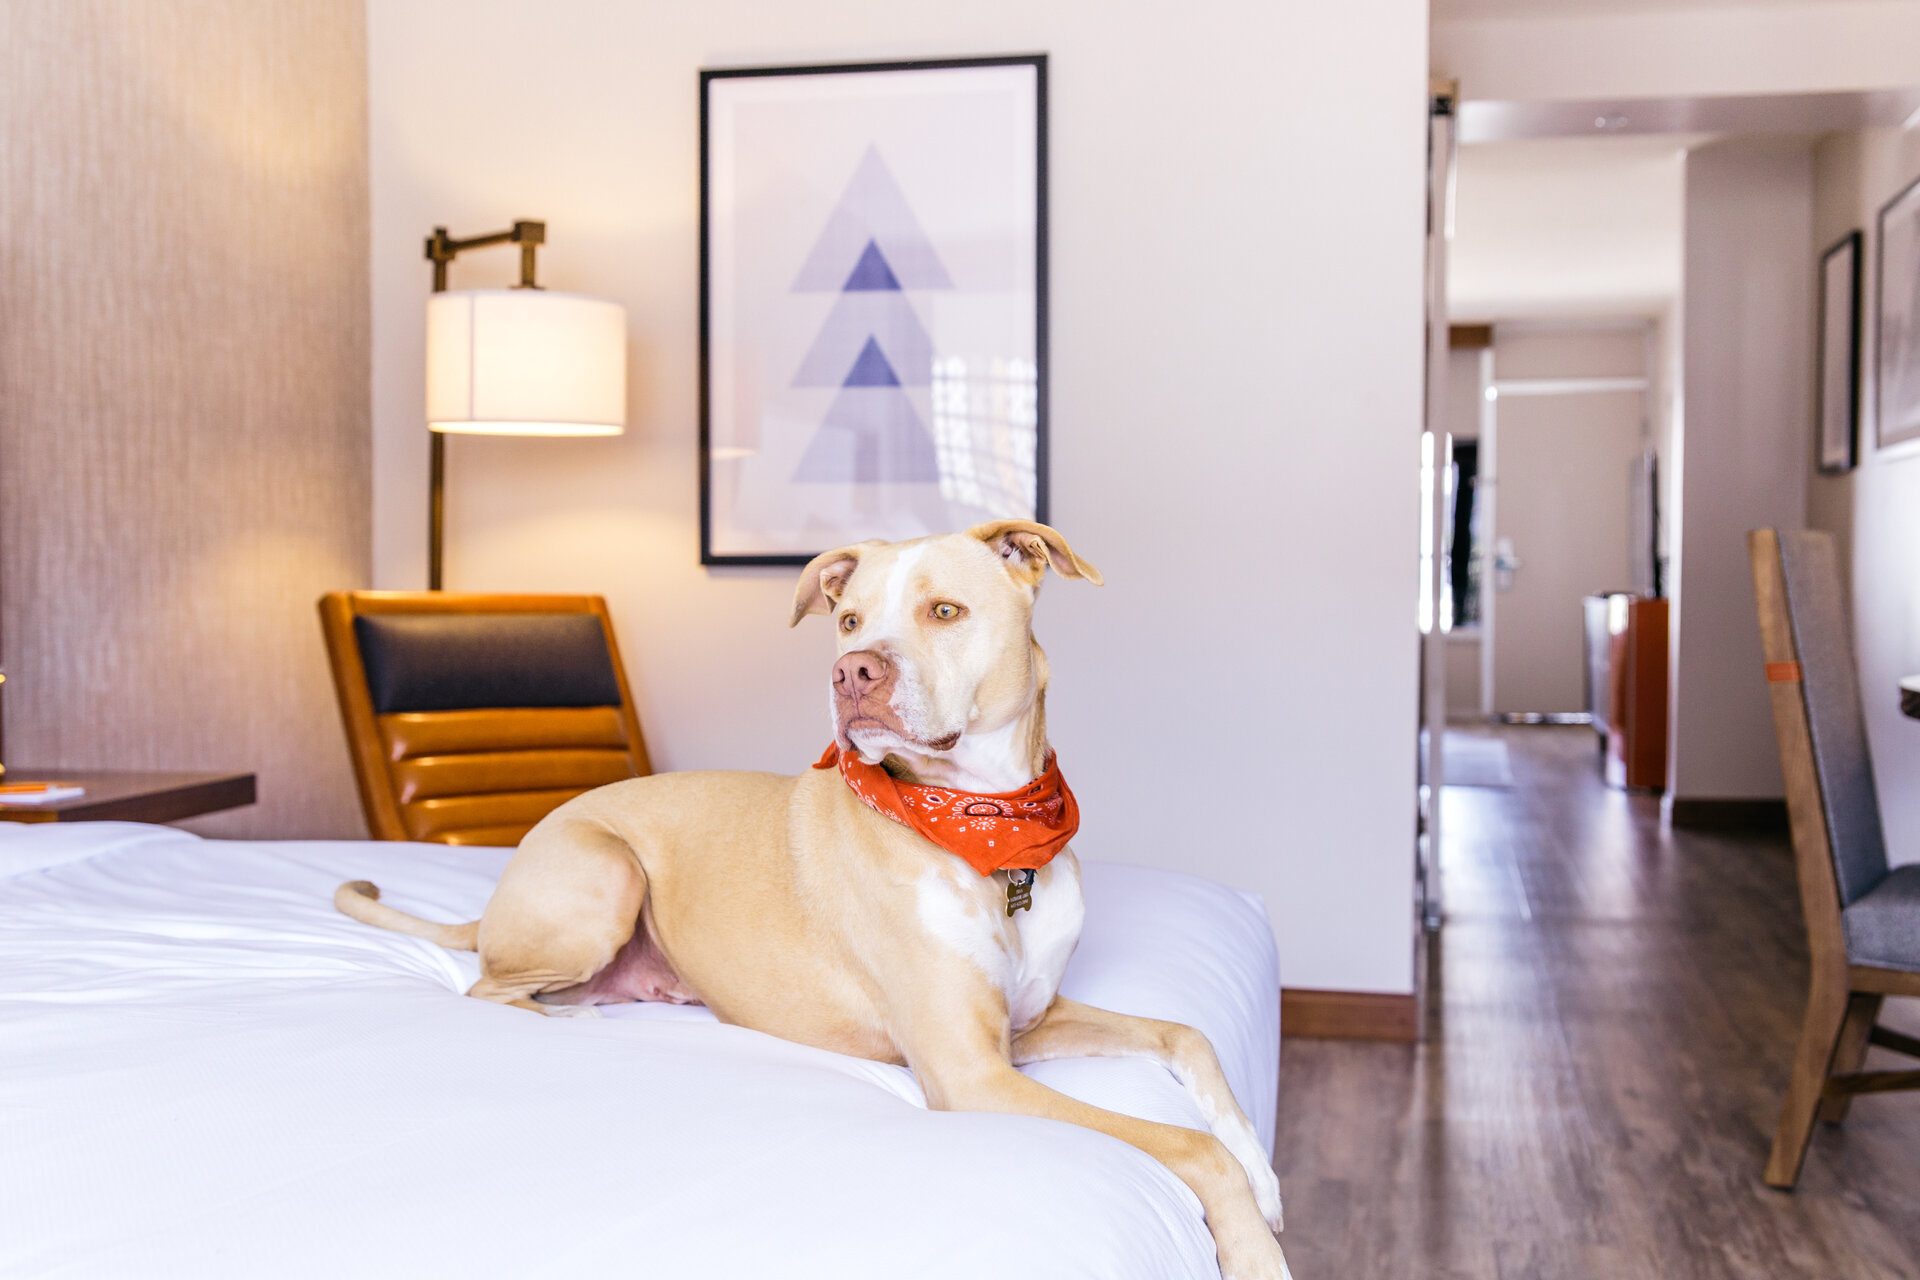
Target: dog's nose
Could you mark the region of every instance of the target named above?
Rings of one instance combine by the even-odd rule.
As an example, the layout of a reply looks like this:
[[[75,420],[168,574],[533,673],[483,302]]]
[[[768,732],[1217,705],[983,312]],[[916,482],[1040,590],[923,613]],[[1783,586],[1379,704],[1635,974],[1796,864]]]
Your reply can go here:
[[[888,679],[891,674],[891,665],[884,656],[872,650],[862,650],[848,653],[837,660],[832,671],[836,694],[856,700]]]

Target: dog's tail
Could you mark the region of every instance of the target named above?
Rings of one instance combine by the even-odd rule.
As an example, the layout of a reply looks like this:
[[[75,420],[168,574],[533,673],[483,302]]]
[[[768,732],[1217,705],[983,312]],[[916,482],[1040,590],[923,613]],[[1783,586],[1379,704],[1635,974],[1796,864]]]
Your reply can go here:
[[[336,891],[333,900],[337,910],[358,921],[377,927],[427,939],[449,949],[469,951],[477,950],[478,921],[455,924],[436,923],[413,916],[379,902],[380,890],[367,880],[343,883]]]

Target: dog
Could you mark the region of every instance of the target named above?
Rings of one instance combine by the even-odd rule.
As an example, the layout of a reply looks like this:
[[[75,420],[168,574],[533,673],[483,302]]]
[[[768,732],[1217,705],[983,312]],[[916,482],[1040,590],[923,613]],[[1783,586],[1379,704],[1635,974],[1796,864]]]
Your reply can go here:
[[[1032,606],[1046,571],[1099,585],[1103,578],[1048,525],[1004,519],[959,533],[898,543],[871,541],[827,551],[806,566],[797,585],[790,624],[828,614],[839,642],[829,691],[836,741],[821,764],[795,777],[738,772],[683,772],[622,781],[583,794],[556,808],[522,840],[478,922],[436,925],[380,904],[375,886],[354,881],[335,893],[338,909],[359,921],[479,952],[482,975],[468,995],[550,1015],[594,1015],[596,1003],[643,1000],[705,1003],[719,1019],[820,1048],[911,1067],[931,1108],[1019,1113],[1061,1120],[1115,1136],[1160,1160],[1200,1198],[1226,1280],[1270,1280],[1290,1274],[1275,1236],[1283,1214],[1277,1180],[1204,1035],[1186,1026],[1111,1013],[1056,995],[1084,919],[1078,862],[1066,846],[1078,813],[1048,749],[1044,709],[1049,663],[1031,633]],[[1083,1056],[1146,1057],[1162,1063],[1190,1093],[1211,1132],[1157,1124],[1102,1110],[1048,1089],[1015,1069],[1030,1062]]]

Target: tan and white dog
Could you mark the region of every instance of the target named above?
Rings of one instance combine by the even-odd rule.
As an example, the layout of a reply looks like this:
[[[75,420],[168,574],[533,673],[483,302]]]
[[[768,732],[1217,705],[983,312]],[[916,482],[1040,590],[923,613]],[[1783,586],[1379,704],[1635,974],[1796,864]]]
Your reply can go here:
[[[639,999],[705,1003],[721,1020],[817,1047],[911,1067],[933,1108],[1027,1114],[1079,1124],[1117,1137],[1159,1159],[1199,1197],[1228,1280],[1267,1280],[1289,1274],[1273,1233],[1282,1225],[1278,1182],[1205,1037],[1189,1027],[1100,1011],[1055,994],[1084,920],[1077,860],[1067,849],[1036,873],[1029,910],[1007,912],[1007,873],[988,875],[862,802],[835,769],[810,769],[798,777],[738,772],[669,773],[602,786],[555,809],[518,846],[479,922],[433,925],[379,903],[372,884],[343,884],[334,901],[352,918],[479,952],[482,976],[468,994],[548,1014],[592,1014],[591,1004]],[[1007,793],[1039,777],[1049,754],[1043,713],[1049,666],[1029,627],[1035,596],[1046,569],[1099,584],[1102,578],[1055,530],[1029,521],[999,521],[957,534],[893,544],[871,541],[822,554],[803,570],[791,620],[829,613],[839,640],[831,693],[838,745],[903,780],[975,792]],[[1014,1068],[1025,1063],[1075,1056],[1145,1057],[1160,1061],[1189,1090],[1211,1133],[1143,1121],[1093,1107],[1046,1088]]]

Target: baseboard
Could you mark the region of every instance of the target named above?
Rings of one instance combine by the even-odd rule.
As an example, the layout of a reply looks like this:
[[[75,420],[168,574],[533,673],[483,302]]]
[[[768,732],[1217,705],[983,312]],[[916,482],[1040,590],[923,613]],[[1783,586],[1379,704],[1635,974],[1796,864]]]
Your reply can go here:
[[[1282,1037],[1372,1040],[1410,1043],[1419,1040],[1418,1007],[1415,995],[1286,988],[1281,991]]]
[[[1667,803],[1668,821],[1673,827],[1707,831],[1787,831],[1789,823],[1784,799],[1731,799],[1671,797]]]

